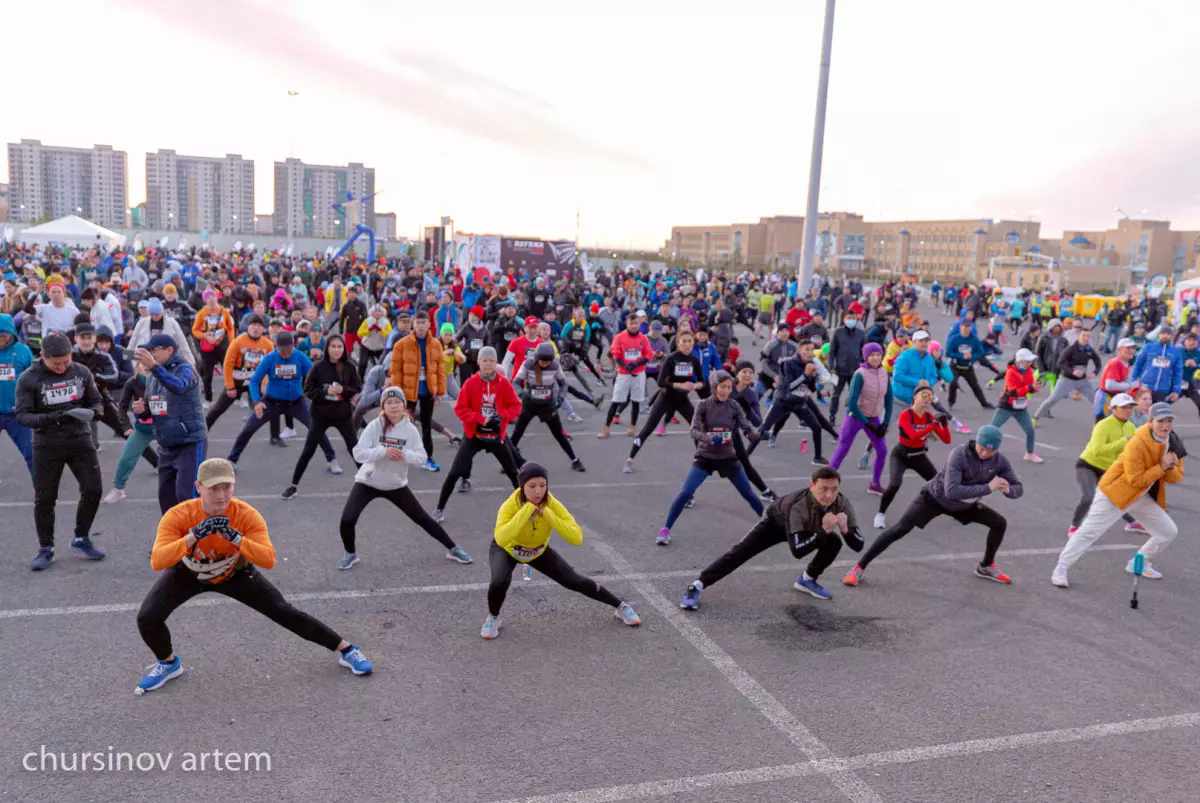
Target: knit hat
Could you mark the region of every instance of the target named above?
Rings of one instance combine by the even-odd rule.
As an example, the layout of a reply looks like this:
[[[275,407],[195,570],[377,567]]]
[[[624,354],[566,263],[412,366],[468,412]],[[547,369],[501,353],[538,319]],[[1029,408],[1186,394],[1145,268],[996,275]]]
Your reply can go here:
[[[468,313],[474,315],[482,320],[485,315],[485,311],[482,306],[477,304],[471,307]]]
[[[862,355],[864,363],[871,354],[878,354],[883,355],[884,351],[883,347],[879,344],[874,342],[867,342],[862,348]]]
[[[547,342],[543,342],[536,347],[534,356],[536,360],[543,360],[552,361],[555,357],[555,350],[553,345]]]
[[[751,361],[747,360],[740,360],[735,366],[735,372],[739,373],[743,370],[747,368],[754,370],[756,366]]]
[[[497,354],[495,348],[490,346],[485,346],[479,350],[478,359],[482,360],[484,357],[489,357],[494,360],[497,359]]]
[[[403,390],[398,386],[387,386],[382,392],[380,398],[380,405],[382,406],[385,401],[391,398],[398,398],[407,406],[407,401]]]
[[[164,308],[161,299],[153,298],[149,300],[147,308],[148,312],[152,315],[163,314]]]
[[[989,424],[980,428],[975,439],[976,443],[984,449],[993,450],[999,450],[1003,437],[1000,428]]]
[[[719,384],[725,381],[733,381],[733,377],[727,372],[723,370],[717,370],[712,372],[711,371],[709,380],[711,388],[715,389]]]
[[[518,488],[522,488],[529,481],[535,478],[543,478],[548,480],[548,475],[547,471],[541,464],[531,461],[527,461],[520,469],[517,476]]]
[[[218,298],[218,292],[211,288],[203,290],[202,297],[205,302],[210,298]]]
[[[449,322],[444,322],[439,331],[439,335],[443,335],[448,333],[451,334],[455,334],[455,329],[453,324]]]

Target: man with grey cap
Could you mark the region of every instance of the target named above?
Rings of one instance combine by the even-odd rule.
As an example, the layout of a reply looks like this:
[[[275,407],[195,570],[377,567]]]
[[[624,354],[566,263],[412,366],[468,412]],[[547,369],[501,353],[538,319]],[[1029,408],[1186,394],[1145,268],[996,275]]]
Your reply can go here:
[[[1159,580],[1163,575],[1151,565],[1151,560],[1178,535],[1178,527],[1166,512],[1166,485],[1180,482],[1183,478],[1183,450],[1177,439],[1172,438],[1175,415],[1170,403],[1158,402],[1150,407],[1150,421],[1138,429],[1100,480],[1086,517],[1070,536],[1051,575],[1052,585],[1068,588],[1068,571],[1123,513],[1131,513],[1151,536],[1138,551],[1146,558],[1142,576]],[[1133,573],[1134,561],[1132,556],[1125,569]]]
[[[54,560],[55,509],[63,469],[68,467],[80,484],[80,498],[76,512],[75,536],[69,549],[93,560],[102,560],[106,554],[92,544],[89,532],[102,497],[102,479],[96,449],[91,437],[89,423],[103,411],[101,396],[89,369],[72,362],[72,343],[63,333],[53,333],[43,338],[41,358],[22,373],[17,382],[14,409],[17,423],[33,431],[33,450],[34,516],[40,549],[31,566],[34,571],[46,570]]]

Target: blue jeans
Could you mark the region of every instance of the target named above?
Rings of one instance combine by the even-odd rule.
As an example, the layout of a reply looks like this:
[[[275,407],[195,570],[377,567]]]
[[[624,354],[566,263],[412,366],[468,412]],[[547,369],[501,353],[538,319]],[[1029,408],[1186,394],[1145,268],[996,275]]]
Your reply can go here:
[[[163,514],[179,503],[196,497],[195,484],[199,465],[206,459],[207,440],[198,442],[167,447],[160,444],[158,454],[158,475],[159,483],[158,494],[160,509]]]
[[[1024,432],[1026,444],[1026,453],[1033,453],[1035,449],[1035,429],[1028,409],[1016,411],[1004,409],[997,409],[990,424],[1000,429],[1010,418],[1016,421]]]
[[[678,519],[687,502],[710,475],[709,471],[696,466],[692,466],[685,478],[683,486],[671,505],[665,526],[670,529]],[[755,493],[743,468],[739,466],[737,473],[730,478],[733,485],[754,510],[757,515],[761,516],[764,509],[761,501]]]
[[[32,434],[31,430],[17,423],[14,413],[0,413],[0,430],[6,431],[24,459],[32,477],[33,471],[33,461]]]
[[[113,486],[115,488],[123,490],[138,461],[142,456],[143,452],[155,439],[155,432],[153,428],[139,423],[134,423],[133,431],[125,442],[118,464]]]
[[[1114,350],[1119,339],[1122,327],[1110,325],[1106,329],[1106,339],[1100,351],[1110,353]]]

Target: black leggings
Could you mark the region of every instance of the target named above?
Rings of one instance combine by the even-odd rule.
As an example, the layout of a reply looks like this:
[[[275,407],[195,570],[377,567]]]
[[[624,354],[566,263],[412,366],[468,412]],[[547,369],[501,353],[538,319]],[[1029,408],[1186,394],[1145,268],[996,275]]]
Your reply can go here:
[[[433,460],[433,443],[432,438],[434,399],[432,395],[426,394],[413,401],[409,401],[410,409],[416,406],[421,431],[423,446],[426,452],[428,459]]]
[[[231,399],[227,393],[227,389],[223,389],[216,401],[209,410],[205,419],[207,428],[211,430],[217,420],[244,394],[249,394],[245,382],[235,380],[235,396]],[[278,417],[273,417],[269,422],[269,431],[271,440],[278,440],[280,435],[280,422]]]
[[[205,400],[209,402],[213,401],[212,383],[215,367],[223,364],[228,345],[223,337],[213,350],[209,351],[199,350],[200,362],[200,370],[201,386]]]
[[[762,517],[742,539],[700,573],[699,579],[705,588],[722,579],[749,560],[772,546],[787,542],[787,533],[769,517]],[[816,553],[805,571],[814,581],[834,562],[842,547],[842,539],[835,535],[826,533],[811,541],[795,556],[799,559],[812,552]]]
[[[236,439],[227,459],[236,464],[252,437],[263,425],[273,422],[277,427],[280,415],[293,416],[311,430],[312,424],[308,408],[303,398],[287,401],[264,398],[265,408],[262,418],[257,417],[252,410]],[[335,455],[326,435],[319,437],[319,444],[328,461],[335,459]]]
[[[294,486],[298,485],[311,459],[314,455],[321,440],[326,437],[326,431],[331,428],[336,429],[341,435],[353,460],[353,450],[357,440],[351,419],[351,413],[339,418],[331,418],[326,416],[314,409],[311,416],[311,421],[303,448],[294,470],[291,483]],[[360,465],[355,459],[356,467]]]
[[[828,431],[836,440],[837,434],[828,420],[818,411],[813,409],[807,401],[781,401],[777,399],[768,412],[759,433],[759,437],[749,447],[748,454],[752,454],[763,437],[768,437],[773,427],[786,422],[788,416],[793,413],[802,424],[810,429],[813,435],[814,449],[814,456],[818,458],[822,457],[822,449],[821,430]]]
[[[959,378],[964,379],[981,406],[987,407],[989,403],[975,373],[973,365],[964,368],[957,365],[951,365],[954,378],[949,388],[949,403],[952,408],[956,404],[959,388]]]
[[[830,416],[836,418],[843,389],[848,389],[853,377],[853,374],[846,375],[836,374],[836,383],[830,401]]]
[[[526,564],[564,587],[615,608],[622,602],[597,581],[581,575],[551,548],[547,546],[546,551]],[[489,614],[499,616],[508,591],[513,570],[519,563],[493,540],[489,552],[490,580],[488,591]]]
[[[173,652],[170,632],[165,622],[175,610],[190,599],[204,592],[217,592],[244,604],[301,637],[330,650],[336,650],[343,639],[321,621],[291,605],[274,585],[252,565],[240,570],[222,582],[215,584],[202,582],[181,563],[177,563],[162,573],[145,598],[137,615],[137,625],[142,638],[158,660],[165,661]]]
[[[916,451],[897,442],[892,448],[889,455],[889,482],[880,502],[879,513],[885,513],[902,485],[905,472],[909,470],[915,471],[923,480],[928,481],[936,475],[937,471],[929,458],[925,446]]]
[[[87,537],[99,507],[102,493],[102,477],[96,450],[89,437],[50,442],[35,440],[33,446],[33,473],[35,526],[40,548],[54,547],[55,511],[63,469],[68,467],[79,484],[80,498],[76,512],[75,537]]]
[[[677,415],[681,415],[690,423],[695,410],[685,392],[674,390],[665,390],[658,394],[652,404],[646,422],[636,437],[630,451],[629,458],[633,459],[660,422],[667,421]]]
[[[733,439],[736,455],[751,483],[762,493],[769,489],[764,480],[750,462],[749,457],[744,440],[740,431],[734,430]]]
[[[377,489],[356,481],[343,508],[339,526],[345,552],[355,553],[356,549],[356,524],[361,514],[370,502],[378,498],[385,498],[398,508],[411,520],[448,549],[453,549],[456,545],[444,530],[421,506],[408,486],[385,491]]]
[[[507,441],[482,439],[477,437],[464,438],[459,447],[441,490],[437,506],[437,510],[444,510],[457,482],[460,478],[470,476],[474,458],[479,451],[485,451],[493,455],[499,462],[503,471],[511,482],[514,490],[517,486],[517,468],[514,457]]]
[[[992,564],[1005,535],[1007,523],[1004,517],[989,507],[978,503],[963,511],[951,511],[944,508],[922,490],[897,523],[883,532],[866,551],[857,564],[863,569],[891,545],[916,528],[924,529],[933,519],[943,515],[949,516],[962,524],[983,524],[989,528],[982,565],[986,566]]]
[[[572,447],[563,430],[563,425],[556,409],[549,407],[538,408],[528,403],[523,405],[511,436],[511,443],[514,450],[514,457],[518,466],[523,465],[525,461],[518,450],[519,442],[532,419],[536,417],[547,425],[551,434],[573,463],[577,459]]]

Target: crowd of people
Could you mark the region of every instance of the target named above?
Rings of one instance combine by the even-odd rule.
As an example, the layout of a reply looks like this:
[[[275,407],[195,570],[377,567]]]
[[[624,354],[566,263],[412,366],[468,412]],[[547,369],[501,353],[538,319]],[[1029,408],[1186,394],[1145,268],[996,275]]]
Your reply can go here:
[[[687,426],[695,449],[654,541],[663,548],[702,484],[714,474],[730,482],[755,513],[750,531],[686,587],[681,606],[696,610],[701,592],[774,543],[786,542],[796,559],[812,556],[794,587],[821,600],[833,596],[819,581],[844,546],[862,554],[842,582],[857,587],[875,558],[899,539],[943,516],[987,529],[975,576],[1006,585],[1013,579],[996,565],[1008,522],[991,498],[1020,499],[1025,484],[1001,449],[1009,420],[1022,430],[1023,461],[1037,466],[1036,434],[1065,398],[1090,402],[1095,424],[1075,466],[1081,495],[1050,581],[1065,589],[1068,570],[1118,518],[1145,535],[1143,577],[1162,577],[1151,562],[1178,533],[1167,511],[1166,486],[1181,481],[1186,450],[1173,431],[1176,401],[1187,396],[1200,411],[1200,321],[1189,308],[1176,329],[1162,300],[1130,296],[1085,320],[1068,294],[981,287],[820,281],[801,289],[794,278],[676,268],[547,276],[516,270],[462,274],[402,258],[332,260],[257,253],[73,250],[8,243],[0,251],[0,420],[31,472],[38,549],[31,568],[43,572],[55,562],[55,508],[65,467],[81,488],[69,550],[95,562],[105,557],[91,530],[101,503],[120,504],[139,458],[156,466],[161,520],[149,561],[161,573],[138,614],[139,631],[156,658],[137,690],[153,691],[183,671],[165,622],[173,609],[205,590],[229,595],[330,651],[356,675],[373,671],[362,649],[286,601],[261,573],[276,561],[265,521],[256,509],[234,496],[239,460],[259,429],[268,426],[270,446],[283,449],[304,424],[305,440],[280,497],[294,500],[318,447],[332,475],[344,473],[328,434],[336,431],[356,469],[340,516],[341,571],[359,564],[356,524],[370,501],[384,497],[463,565],[474,561],[444,528],[452,495],[470,493],[475,456],[493,456],[514,490],[497,511],[483,637],[498,637],[501,609],[514,570],[521,564],[606,605],[628,626],[641,623],[631,604],[575,571],[551,543],[552,533],[577,546],[585,535],[537,462],[521,449],[530,423],[543,423],[576,472],[587,471],[567,425],[581,422],[571,399],[604,411],[601,440],[626,416],[630,450],[619,471],[633,473],[637,456],[670,425]],[[811,480],[799,490],[776,493],[751,463],[762,441],[770,446],[793,415],[804,432],[799,452],[812,462]],[[866,493],[879,496],[870,540],[838,473],[860,432],[866,437],[858,468],[872,471]],[[439,471],[437,434],[454,453],[434,509],[426,512],[409,488],[409,470]],[[214,457],[207,432],[236,405],[244,421],[228,453]],[[98,458],[100,422],[125,443],[107,494]],[[963,384],[993,420],[974,433],[954,413]],[[910,470],[924,484],[890,527],[886,515]],[[931,458],[939,441],[950,453]]]

